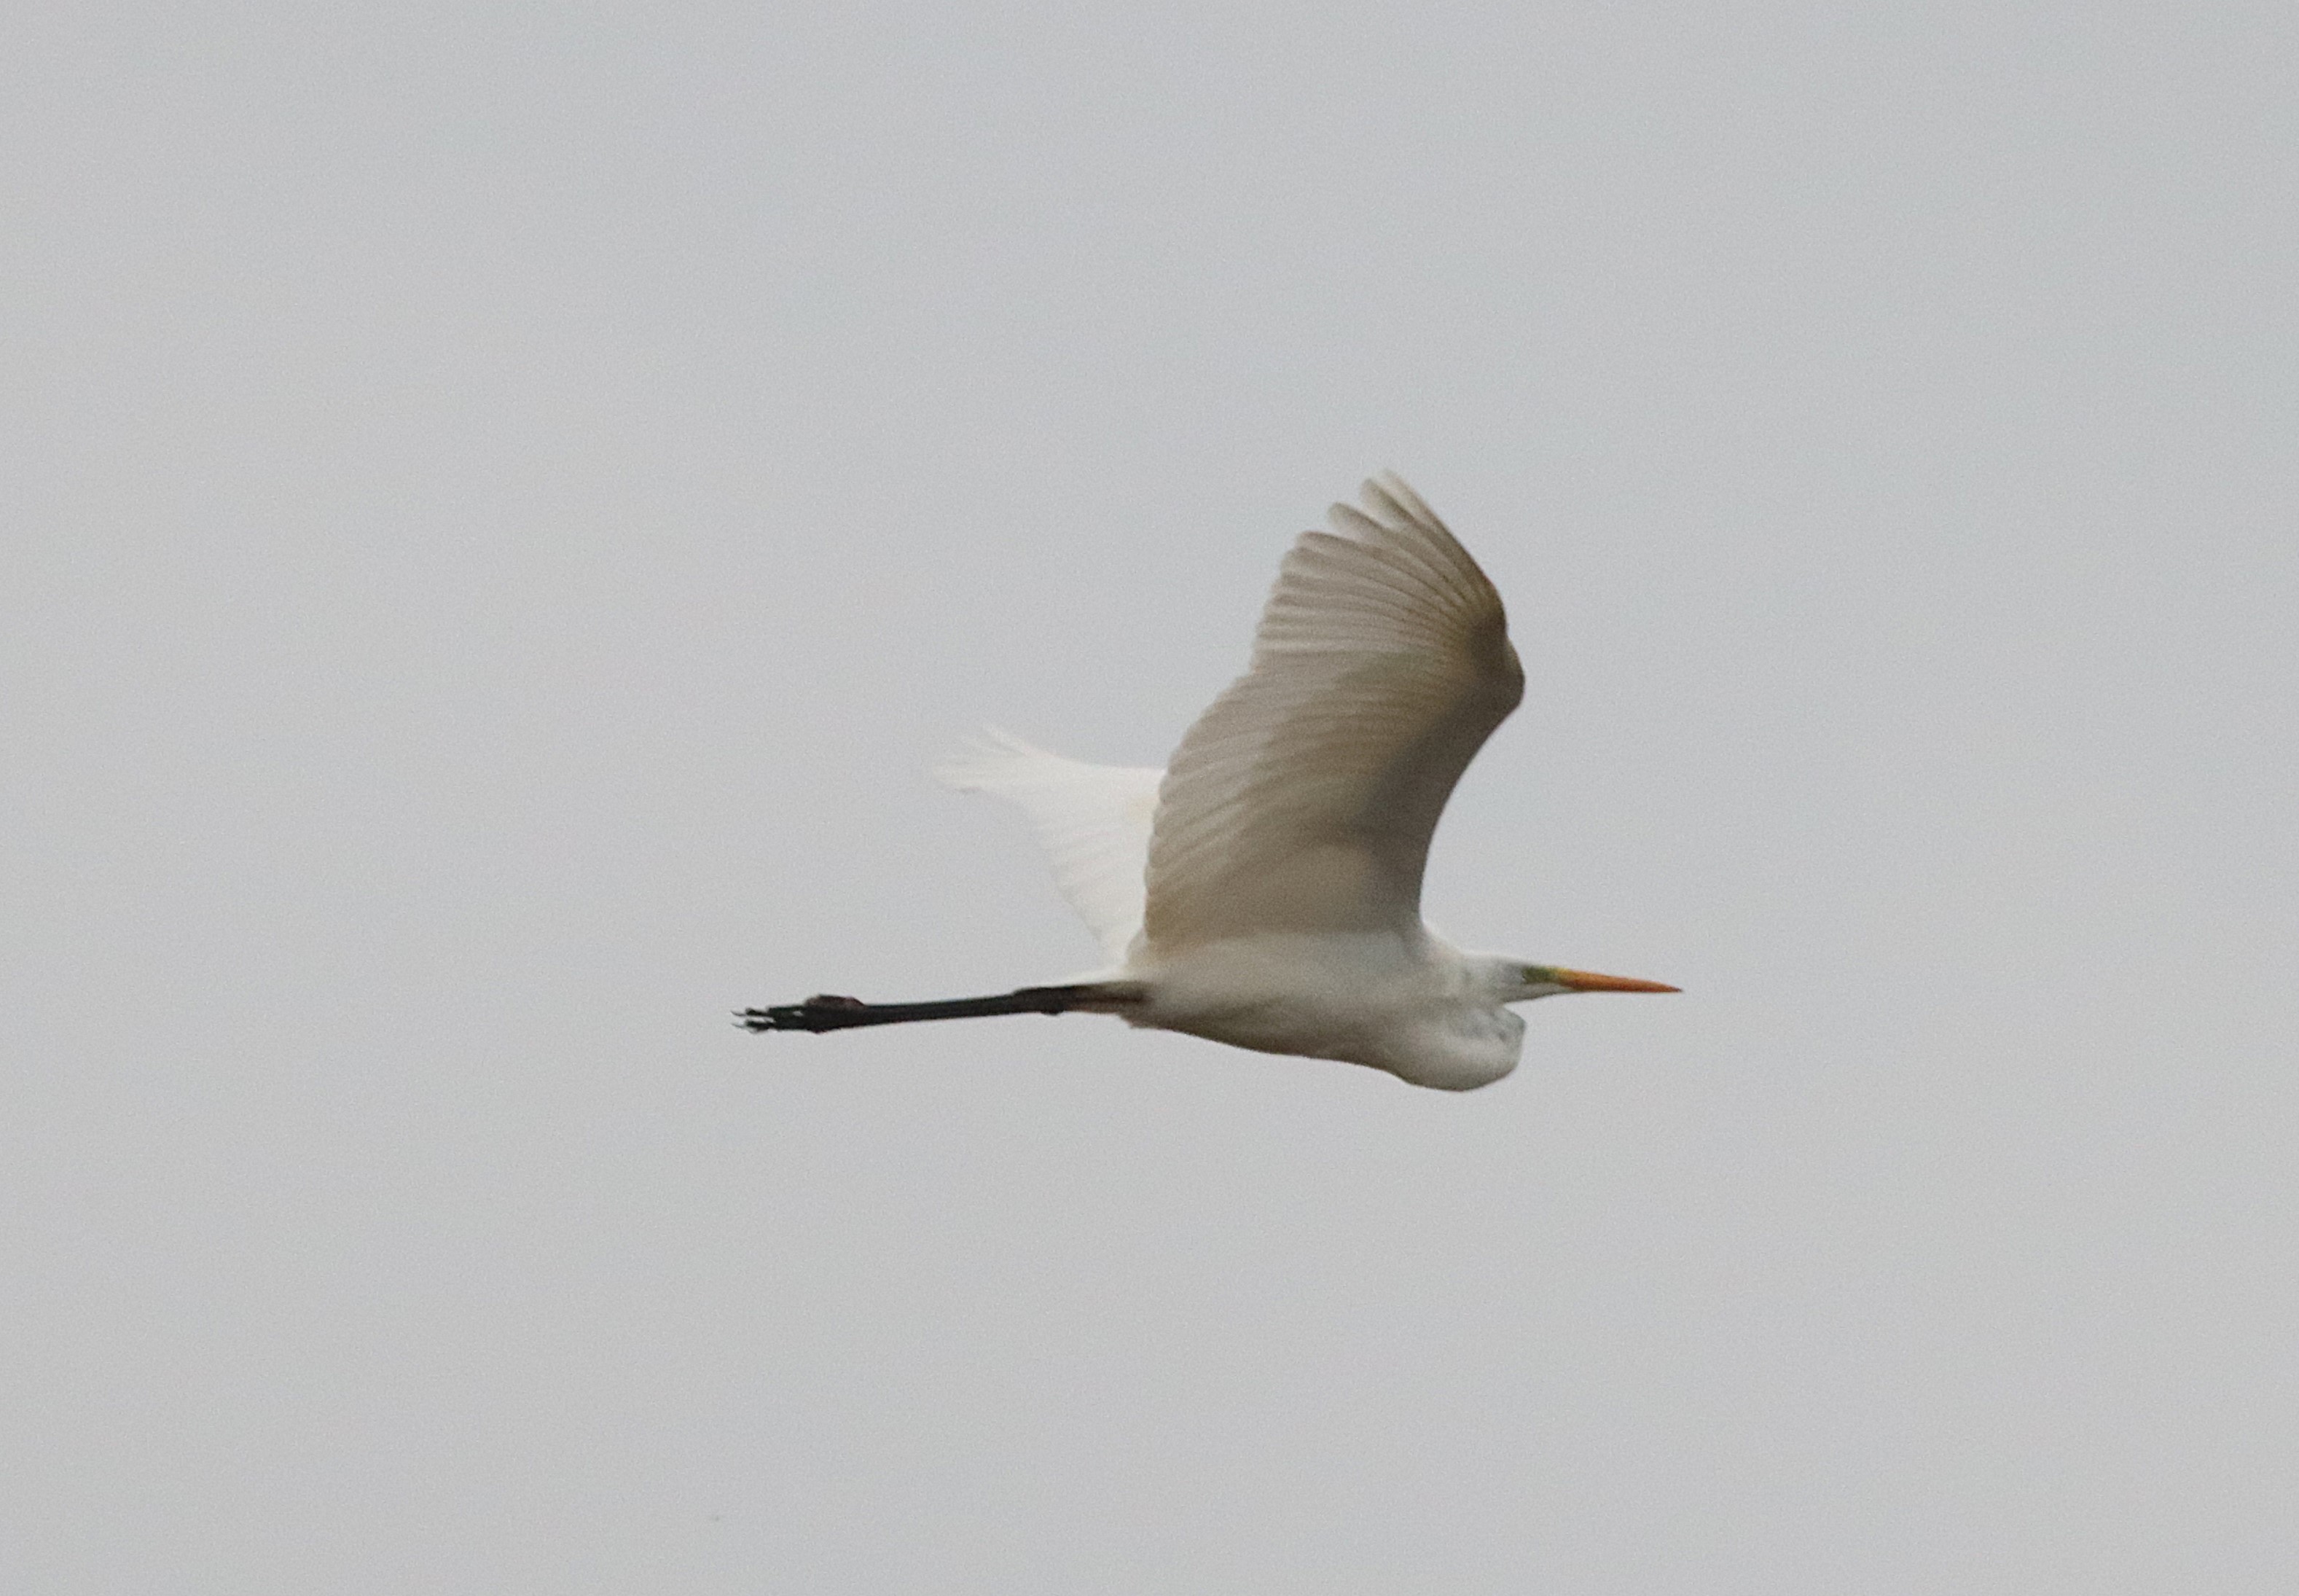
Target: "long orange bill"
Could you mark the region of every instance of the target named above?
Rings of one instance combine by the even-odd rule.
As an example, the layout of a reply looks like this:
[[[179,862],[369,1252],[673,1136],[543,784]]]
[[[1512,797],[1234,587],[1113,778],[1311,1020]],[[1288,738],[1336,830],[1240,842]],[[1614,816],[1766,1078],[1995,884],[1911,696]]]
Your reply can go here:
[[[1574,991],[1601,991],[1660,993],[1678,993],[1681,989],[1657,982],[1560,968],[1553,971],[1556,980]]]

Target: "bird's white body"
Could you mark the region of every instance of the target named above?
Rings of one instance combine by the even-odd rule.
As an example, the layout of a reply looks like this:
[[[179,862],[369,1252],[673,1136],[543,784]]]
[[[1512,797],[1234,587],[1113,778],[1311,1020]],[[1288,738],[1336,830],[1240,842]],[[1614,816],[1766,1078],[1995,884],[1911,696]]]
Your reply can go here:
[[[1258,1052],[1341,1060],[1381,1068],[1414,1085],[1456,1091],[1485,1085],[1508,1074],[1518,1062],[1525,1023],[1503,1003],[1519,985],[1501,973],[1523,966],[1465,956],[1426,931],[1417,937],[1384,933],[1281,933],[1233,938],[1192,949],[1169,960],[1129,964],[1125,974],[1146,988],[1141,1002],[1116,1010],[1132,1025],[1179,1032]]]
[[[1332,532],[1305,533],[1287,557],[1259,626],[1251,667],[1193,725],[1166,770],[1087,765],[995,732],[939,772],[951,786],[1004,795],[1023,808],[1048,853],[1061,890],[1102,944],[1106,960],[1068,1005],[1252,1050],[1373,1066],[1417,1085],[1463,1091],[1499,1080],[1517,1064],[1525,1025],[1506,1004],[1575,990],[1672,991],[1666,986],[1461,952],[1422,922],[1418,897],[1430,835],[1461,770],[1522,696],[1523,681],[1498,594],[1483,573],[1414,492],[1393,476],[1365,485],[1364,511],[1335,505]]]

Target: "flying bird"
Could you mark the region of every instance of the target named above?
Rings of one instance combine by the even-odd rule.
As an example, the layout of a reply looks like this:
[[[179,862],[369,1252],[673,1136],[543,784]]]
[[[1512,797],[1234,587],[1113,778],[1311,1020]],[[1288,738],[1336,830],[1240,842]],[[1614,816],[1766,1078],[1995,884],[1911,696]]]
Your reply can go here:
[[[1420,918],[1426,852],[1443,806],[1474,753],[1522,700],[1524,678],[1494,585],[1422,499],[1394,473],[1364,484],[1360,508],[1334,504],[1327,530],[1303,533],[1285,557],[1259,623],[1249,669],[1194,722],[1165,770],[1089,765],[996,733],[937,773],[951,786],[1007,797],[1024,810],[1051,862],[1060,890],[1101,944],[1106,966],[1080,979],[981,997],[878,1004],[834,994],[737,1014],[751,1031],[811,1031],[997,1014],[1092,1012],[1259,1052],[1360,1063],[1423,1087],[1467,1091],[1505,1077],[1518,1063],[1525,1024],[1509,1004],[1573,992],[1672,993],[1674,986],[1457,950]]]

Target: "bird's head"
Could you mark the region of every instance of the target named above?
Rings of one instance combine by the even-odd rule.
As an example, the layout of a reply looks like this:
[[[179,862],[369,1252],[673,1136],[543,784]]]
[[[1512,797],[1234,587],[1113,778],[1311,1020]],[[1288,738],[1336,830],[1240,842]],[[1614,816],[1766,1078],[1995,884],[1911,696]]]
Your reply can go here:
[[[1500,1002],[1515,1002],[1577,992],[1677,993],[1681,989],[1656,982],[1497,959],[1493,972]]]

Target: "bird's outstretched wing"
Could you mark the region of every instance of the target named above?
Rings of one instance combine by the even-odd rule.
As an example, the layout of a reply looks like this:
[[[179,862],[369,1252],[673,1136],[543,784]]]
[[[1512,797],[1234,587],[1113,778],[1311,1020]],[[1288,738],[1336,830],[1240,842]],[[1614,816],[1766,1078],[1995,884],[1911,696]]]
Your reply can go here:
[[[1363,486],[1364,511],[1335,504],[1329,532],[1306,532],[1288,553],[1259,624],[1249,669],[1202,714],[1185,736],[1163,780],[1149,852],[1145,928],[1150,950],[1159,953],[1253,933],[1414,930],[1427,849],[1444,802],[1478,748],[1522,699],[1523,678],[1495,587],[1440,520],[1401,479],[1390,474]]]
[[[1145,863],[1161,770],[1095,765],[1055,754],[992,728],[964,752],[936,768],[936,777],[958,790],[988,792],[1008,799],[1022,808],[1050,863],[1060,892],[1090,929],[1112,965],[1121,962],[1142,924]]]

